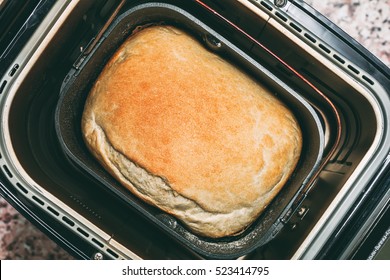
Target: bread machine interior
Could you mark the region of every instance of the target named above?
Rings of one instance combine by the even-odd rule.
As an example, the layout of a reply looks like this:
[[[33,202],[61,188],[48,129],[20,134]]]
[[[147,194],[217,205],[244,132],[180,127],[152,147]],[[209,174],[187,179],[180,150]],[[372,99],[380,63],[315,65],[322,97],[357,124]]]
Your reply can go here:
[[[82,241],[107,258],[183,259],[194,258],[231,258],[266,259],[315,258],[328,241],[332,228],[350,208],[350,204],[370,179],[370,174],[389,148],[385,141],[389,133],[383,128],[388,117],[389,100],[382,87],[367,73],[293,19],[284,11],[293,5],[278,7],[271,1],[205,1],[167,1],[71,1],[55,4],[38,33],[29,42],[31,47],[20,54],[15,62],[22,66],[1,91],[1,128],[4,136],[0,149],[2,170],[10,183],[15,186],[15,195],[40,208],[41,212],[66,228],[72,237]],[[268,210],[243,234],[237,237],[214,240],[198,237],[188,232],[172,217],[138,201],[117,185],[112,178],[93,162],[80,142],[79,119],[87,92],[105,62],[124,39],[138,26],[166,23],[183,26],[198,35],[208,48],[229,59],[250,73],[269,87],[294,111],[303,128],[304,149],[297,169],[286,187],[271,204]],[[84,252],[85,257],[93,257]]]

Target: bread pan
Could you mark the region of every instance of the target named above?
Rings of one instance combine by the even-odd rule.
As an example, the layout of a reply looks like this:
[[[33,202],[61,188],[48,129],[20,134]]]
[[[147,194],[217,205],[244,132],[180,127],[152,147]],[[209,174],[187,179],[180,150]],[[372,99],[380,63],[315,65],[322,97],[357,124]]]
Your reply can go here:
[[[312,181],[315,174],[318,170],[323,157],[324,141],[323,125],[315,110],[304,98],[272,73],[271,69],[259,63],[247,54],[244,47],[248,42],[243,39],[242,46],[239,42],[240,34],[234,33],[229,37],[224,26],[214,17],[196,13],[196,9],[187,9],[166,3],[158,3],[154,2],[127,7],[112,23],[107,29],[99,41],[90,51],[75,62],[74,66],[64,79],[56,109],[55,119],[56,131],[59,143],[67,159],[84,175],[92,179],[97,188],[103,188],[108,190],[118,199],[130,204],[139,214],[148,219],[167,234],[203,257],[222,259],[236,258],[252,251],[273,239],[284,226],[283,216],[295,210],[304,194],[308,182]],[[281,99],[293,112],[300,123],[303,135],[303,147],[301,157],[295,171],[285,186],[267,208],[253,224],[238,236],[214,239],[198,236],[189,231],[175,218],[145,203],[133,195],[107,173],[88,151],[83,141],[80,124],[85,100],[94,82],[108,60],[122,42],[136,30],[152,24],[156,25],[169,24],[187,30],[207,46],[251,75],[261,83],[265,85]]]

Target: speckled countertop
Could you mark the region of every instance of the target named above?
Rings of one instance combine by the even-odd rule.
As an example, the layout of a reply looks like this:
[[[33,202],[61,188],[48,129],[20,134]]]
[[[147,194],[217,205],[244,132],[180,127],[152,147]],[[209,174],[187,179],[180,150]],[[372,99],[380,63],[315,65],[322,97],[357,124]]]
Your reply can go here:
[[[390,0],[306,0],[306,2],[325,15],[373,53],[386,64],[390,67]],[[54,243],[27,221],[13,208],[2,198],[0,198],[0,259],[72,259],[72,257]]]
[[[309,4],[319,11],[340,27],[374,54],[387,65],[390,66],[390,0],[306,0],[305,2]]]

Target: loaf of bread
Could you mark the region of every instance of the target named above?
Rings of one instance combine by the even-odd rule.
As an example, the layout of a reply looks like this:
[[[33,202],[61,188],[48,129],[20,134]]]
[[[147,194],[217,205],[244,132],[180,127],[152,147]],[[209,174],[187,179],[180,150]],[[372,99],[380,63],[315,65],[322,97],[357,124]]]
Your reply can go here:
[[[302,141],[300,128],[292,112],[264,87],[241,70],[219,56],[209,51],[197,40],[184,31],[172,26],[155,26],[146,28],[131,35],[112,57],[96,81],[87,98],[82,119],[82,130],[87,147],[100,163],[125,187],[139,198],[174,216],[194,233],[213,238],[236,235],[249,226],[262,212],[281,189],[292,173],[300,156]]]

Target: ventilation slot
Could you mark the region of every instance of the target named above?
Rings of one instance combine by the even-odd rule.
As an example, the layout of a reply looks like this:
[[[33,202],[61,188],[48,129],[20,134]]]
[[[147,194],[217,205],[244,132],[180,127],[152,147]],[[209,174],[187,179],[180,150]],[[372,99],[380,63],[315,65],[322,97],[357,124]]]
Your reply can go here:
[[[361,72],[354,67],[355,66],[349,65],[348,64],[348,69],[349,69],[355,73],[355,74],[359,74]]]
[[[105,250],[108,252],[106,253],[108,253],[115,258],[119,258],[119,255],[115,253],[115,252],[110,249]]]
[[[327,47],[324,45],[320,43],[319,46],[322,50],[329,54],[331,53],[331,50]]]
[[[19,68],[19,65],[17,64],[16,63],[10,71],[9,74],[10,77],[14,76],[14,75]]]
[[[23,193],[27,194],[28,192],[28,190],[19,183],[16,183],[16,185]]]
[[[0,94],[3,92],[7,83],[7,82],[8,81],[4,80],[1,85],[0,88]]]
[[[89,234],[81,228],[79,227],[78,226],[77,231],[83,235],[84,236],[88,238],[89,236]]]
[[[67,217],[65,215],[64,217],[63,215],[62,220],[72,227],[76,224],[75,223]]]
[[[59,216],[59,212],[57,211],[53,208],[49,206],[47,208],[50,212],[56,216]]]
[[[361,77],[371,85],[374,85],[374,82],[366,76],[364,75]]]
[[[336,60],[342,64],[345,64],[345,60],[336,54],[333,55],[333,56]]]
[[[104,246],[101,242],[94,238],[90,239],[101,248],[105,247]]]
[[[287,22],[288,19],[282,14],[278,12],[275,12],[275,15],[285,22]]]
[[[270,11],[274,10],[273,9],[272,6],[271,6],[267,3],[263,1],[261,1],[260,4]]]
[[[32,196],[33,200],[34,200],[39,204],[42,206],[45,204],[42,200],[35,196]]]
[[[302,28],[295,24],[296,23],[290,22],[290,24],[289,25],[294,29],[299,32],[302,32]]]
[[[309,34],[307,33],[305,33],[304,36],[313,43],[316,43],[317,40]]]
[[[9,178],[13,178],[13,177],[12,173],[11,173],[6,165],[3,165],[3,168],[5,172],[8,176]]]

